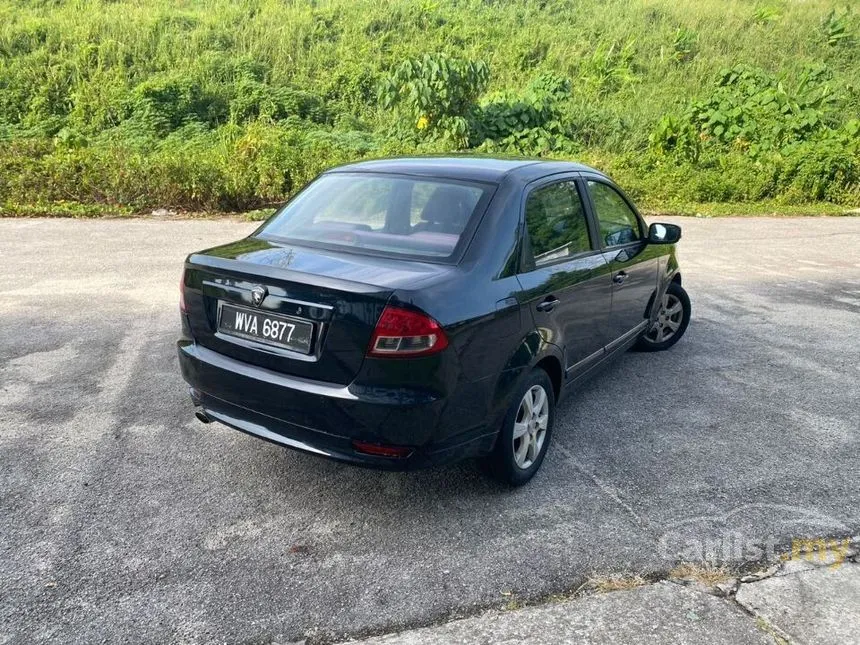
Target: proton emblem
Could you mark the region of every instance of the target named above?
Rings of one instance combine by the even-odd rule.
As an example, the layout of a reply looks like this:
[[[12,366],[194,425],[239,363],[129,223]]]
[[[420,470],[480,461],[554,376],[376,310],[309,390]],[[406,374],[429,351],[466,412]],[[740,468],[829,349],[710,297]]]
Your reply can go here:
[[[255,307],[259,307],[268,294],[266,287],[262,286],[257,286],[252,289],[251,294],[251,299],[252,303]]]

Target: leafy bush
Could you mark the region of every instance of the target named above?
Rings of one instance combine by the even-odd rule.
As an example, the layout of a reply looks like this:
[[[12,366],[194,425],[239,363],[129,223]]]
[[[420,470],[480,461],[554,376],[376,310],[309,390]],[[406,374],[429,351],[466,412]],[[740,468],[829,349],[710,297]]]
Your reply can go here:
[[[794,88],[789,88],[783,80],[760,70],[739,66],[722,72],[713,93],[706,100],[695,103],[691,108],[690,119],[704,139],[711,137],[720,143],[746,149],[751,156],[756,157],[761,153],[800,140],[804,140],[829,129],[827,119],[839,100],[828,83],[830,76],[826,68],[820,67],[805,71]]]
[[[379,95],[384,109],[396,108],[411,124],[420,136],[446,139],[459,148],[468,146],[478,99],[485,89],[489,78],[489,69],[484,62],[453,58],[443,54],[425,54],[422,58],[406,60],[394,69],[381,86]]]
[[[241,123],[260,118],[278,121],[293,117],[309,120],[318,123],[326,123],[327,117],[321,98],[310,92],[288,87],[273,87],[252,78],[245,77],[238,82],[236,94],[229,104],[229,114],[232,121]]]
[[[821,66],[804,71],[794,87],[789,87],[784,80],[759,69],[738,66],[720,72],[713,88],[704,99],[693,102],[682,116],[665,115],[651,133],[651,151],[679,163],[704,168],[716,158],[723,167],[723,176],[730,176],[727,171],[749,166],[739,161],[745,156],[756,164],[748,170],[758,177],[771,177],[769,181],[755,190],[747,191],[748,179],[718,187],[712,181],[701,194],[694,185],[689,188],[696,200],[762,199],[783,193],[788,201],[816,199],[838,201],[850,199],[860,181],[860,123],[856,119],[840,124],[847,99],[830,86],[831,73]]]
[[[787,146],[781,174],[781,183],[784,188],[786,200],[792,202],[802,202],[814,199],[848,203],[855,199],[860,188],[860,121],[854,119],[838,130],[830,130],[813,140],[797,142]]]
[[[562,103],[570,97],[570,80],[546,71],[535,78],[521,95],[500,96],[490,100],[483,105],[479,114],[480,136],[484,141],[484,150],[533,155],[546,154],[564,145],[568,133],[562,121]]]
[[[195,121],[214,126],[227,120],[228,106],[221,96],[209,93],[194,79],[180,73],[168,73],[149,78],[135,87],[130,94],[128,104],[128,112],[148,124],[160,136],[178,128],[187,123]]]

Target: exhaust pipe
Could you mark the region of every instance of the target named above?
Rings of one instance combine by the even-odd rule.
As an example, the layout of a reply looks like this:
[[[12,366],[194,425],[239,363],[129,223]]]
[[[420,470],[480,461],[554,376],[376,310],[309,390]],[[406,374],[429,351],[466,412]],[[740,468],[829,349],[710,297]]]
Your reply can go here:
[[[201,423],[205,424],[209,424],[212,420],[208,416],[203,410],[195,410],[195,416]]]

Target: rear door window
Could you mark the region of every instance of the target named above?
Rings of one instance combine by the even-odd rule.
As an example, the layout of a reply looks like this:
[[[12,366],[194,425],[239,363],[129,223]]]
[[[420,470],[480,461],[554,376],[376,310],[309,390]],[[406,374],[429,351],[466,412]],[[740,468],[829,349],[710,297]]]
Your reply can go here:
[[[564,181],[538,188],[530,192],[527,198],[525,209],[525,220],[535,267],[539,267],[556,262],[562,259],[592,250],[585,210],[574,181]]]

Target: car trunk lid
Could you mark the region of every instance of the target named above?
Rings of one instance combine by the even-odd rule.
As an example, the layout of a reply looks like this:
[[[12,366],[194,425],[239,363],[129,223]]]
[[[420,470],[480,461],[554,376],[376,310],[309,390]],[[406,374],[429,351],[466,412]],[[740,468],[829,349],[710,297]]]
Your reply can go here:
[[[405,285],[415,286],[444,274],[448,267],[420,262],[396,260],[365,255],[320,251],[306,247],[284,246],[256,238],[247,239],[192,255],[187,260],[184,282],[186,309],[193,337],[201,345],[241,361],[279,372],[321,381],[344,384],[351,382],[361,367],[375,325],[394,290]],[[218,325],[225,306],[227,310],[261,314],[281,321],[313,324],[312,338],[308,352],[295,351],[256,340],[248,335],[239,336]]]

